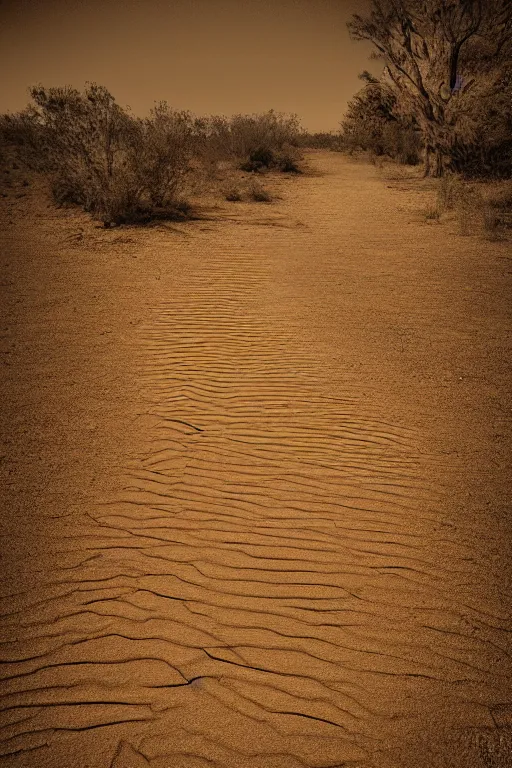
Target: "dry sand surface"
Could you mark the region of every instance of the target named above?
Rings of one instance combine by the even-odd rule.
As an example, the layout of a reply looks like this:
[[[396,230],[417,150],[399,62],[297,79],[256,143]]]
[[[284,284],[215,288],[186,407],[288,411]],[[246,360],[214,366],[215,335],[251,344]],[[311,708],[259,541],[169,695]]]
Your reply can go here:
[[[434,193],[419,182],[388,182],[375,168],[336,154],[311,152],[309,175],[268,182],[280,198],[272,204],[218,202],[203,220],[144,229],[102,230],[80,211],[52,208],[34,187],[10,190],[2,205],[2,510],[1,765],[11,768],[426,768],[501,768],[512,765],[511,466],[511,244],[458,235],[453,224],[428,224],[421,212]]]

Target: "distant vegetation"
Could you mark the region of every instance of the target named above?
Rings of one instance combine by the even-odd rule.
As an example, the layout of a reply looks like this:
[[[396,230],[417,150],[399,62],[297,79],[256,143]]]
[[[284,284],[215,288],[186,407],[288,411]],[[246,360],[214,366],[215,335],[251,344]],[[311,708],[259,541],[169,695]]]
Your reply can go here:
[[[304,148],[319,149],[323,149],[335,151],[341,151],[342,147],[341,135],[340,132],[320,132],[312,133],[304,131],[299,135],[299,146]]]
[[[299,173],[301,156],[299,148],[301,130],[298,118],[270,111],[265,114],[199,118],[188,112],[177,112],[165,102],[157,103],[146,119],[138,118],[119,106],[106,87],[88,83],[83,93],[70,87],[46,88],[41,86],[30,89],[32,103],[20,113],[0,116],[0,143],[2,152],[16,158],[26,168],[49,176],[54,201],[79,205],[104,223],[106,227],[127,222],[144,222],[154,218],[180,218],[188,212],[183,196],[189,174],[215,169],[222,160],[245,171],[264,172],[271,170]],[[252,198],[265,200],[269,197],[256,184]]]

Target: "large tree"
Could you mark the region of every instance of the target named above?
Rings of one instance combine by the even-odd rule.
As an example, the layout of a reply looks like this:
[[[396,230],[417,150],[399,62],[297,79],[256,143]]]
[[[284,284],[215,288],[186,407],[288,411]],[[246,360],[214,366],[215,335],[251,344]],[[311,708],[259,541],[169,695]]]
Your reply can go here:
[[[372,57],[384,62],[383,82],[394,92],[403,111],[414,116],[421,130],[425,152],[425,175],[440,176],[451,159],[453,146],[463,129],[470,130],[471,120],[467,119],[474,101],[470,92],[475,88],[491,97],[497,92],[512,53],[512,0],[372,0],[369,16],[354,15],[348,26],[352,40],[369,40],[376,47]]]

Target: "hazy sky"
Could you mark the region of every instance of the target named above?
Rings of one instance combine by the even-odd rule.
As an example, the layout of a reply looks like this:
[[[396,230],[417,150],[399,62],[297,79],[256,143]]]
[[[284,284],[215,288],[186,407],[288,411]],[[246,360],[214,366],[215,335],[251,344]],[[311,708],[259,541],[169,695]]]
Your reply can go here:
[[[356,77],[364,68],[378,74],[383,67],[367,59],[373,48],[368,43],[350,41],[345,24],[354,12],[363,12],[368,0],[0,0],[0,112],[23,109],[30,99],[26,89],[31,85],[70,85],[81,89],[88,80],[107,86],[121,106],[130,106],[136,115],[145,116],[156,100],[164,100],[177,109],[187,109],[198,115],[262,112],[271,109],[299,114],[304,127],[312,131],[337,130],[348,101],[363,84]]]

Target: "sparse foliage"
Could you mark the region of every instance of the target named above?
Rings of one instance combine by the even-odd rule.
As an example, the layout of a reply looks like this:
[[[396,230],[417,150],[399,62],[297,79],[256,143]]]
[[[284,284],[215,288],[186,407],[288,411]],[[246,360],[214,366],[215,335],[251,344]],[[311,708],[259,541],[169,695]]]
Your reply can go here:
[[[297,115],[288,115],[270,110],[266,113],[249,115],[236,114],[230,118],[222,116],[214,116],[194,119],[194,152],[204,166],[214,170],[220,161],[228,161],[235,162],[250,171],[274,168],[291,171],[298,170],[300,125]]]
[[[30,89],[33,105],[16,116],[4,116],[1,123],[2,131],[19,150],[19,154],[30,167],[50,174],[52,192],[57,203],[77,203],[104,222],[105,226],[139,219],[152,210],[176,207],[191,151],[192,119],[188,113],[176,113],[163,102],[156,105],[147,119],[136,119],[120,107],[105,87],[88,83],[83,93],[69,87],[47,88],[40,86]]]
[[[152,109],[149,118],[138,121],[138,132],[134,132],[138,139],[134,160],[140,184],[146,191],[153,206],[161,208],[174,202],[189,168],[189,161],[192,155],[193,119],[189,112],[179,112],[172,110],[166,102],[162,100]]]
[[[396,98],[393,93],[373,77],[370,81],[363,77],[368,83],[350,102],[344,119],[341,125],[344,146],[350,151],[357,149],[368,150],[378,156],[385,154],[405,164],[416,164],[419,160],[421,145],[421,138],[413,117],[403,114],[397,109]]]
[[[327,149],[339,152],[342,146],[341,134],[338,132],[318,132],[312,133],[306,132],[302,132],[299,137],[299,147],[318,149]]]
[[[250,196],[254,201],[259,202],[271,202],[272,198],[271,194],[257,181],[253,181],[253,182],[250,188]]]

